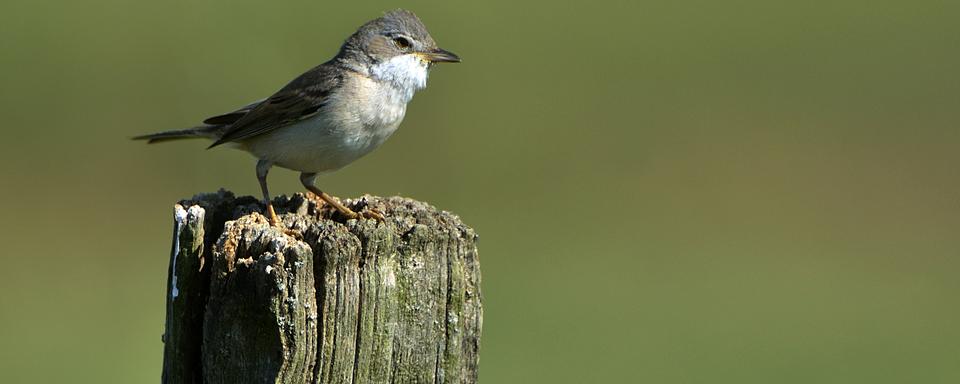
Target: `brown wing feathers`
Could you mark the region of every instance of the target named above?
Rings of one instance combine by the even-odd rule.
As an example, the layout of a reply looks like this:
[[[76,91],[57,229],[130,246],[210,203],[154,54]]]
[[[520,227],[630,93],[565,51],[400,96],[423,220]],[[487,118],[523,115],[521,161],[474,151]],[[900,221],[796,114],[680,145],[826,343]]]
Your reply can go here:
[[[231,121],[229,127],[223,135],[210,146],[211,148],[232,141],[238,141],[262,134],[285,126],[316,113],[325,103],[330,93],[339,83],[340,79],[328,65],[321,65],[302,75],[265,101],[255,106],[247,112],[243,110],[210,118],[208,121],[215,123]]]

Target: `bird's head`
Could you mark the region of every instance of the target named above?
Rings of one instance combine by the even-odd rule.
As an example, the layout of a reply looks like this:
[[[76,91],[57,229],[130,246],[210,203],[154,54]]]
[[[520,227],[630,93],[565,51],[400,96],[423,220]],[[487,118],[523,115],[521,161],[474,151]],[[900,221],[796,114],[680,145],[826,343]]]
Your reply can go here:
[[[413,12],[405,10],[394,10],[361,26],[343,45],[338,57],[364,65],[372,77],[393,83],[404,88],[411,87],[418,89],[425,87],[428,70],[433,63],[456,63],[461,61],[457,55],[438,47],[422,22]]]

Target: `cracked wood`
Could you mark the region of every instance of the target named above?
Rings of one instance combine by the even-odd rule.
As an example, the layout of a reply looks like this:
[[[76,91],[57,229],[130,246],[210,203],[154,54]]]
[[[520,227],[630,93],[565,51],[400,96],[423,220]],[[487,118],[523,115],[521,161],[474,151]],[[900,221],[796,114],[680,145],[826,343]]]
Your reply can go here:
[[[476,383],[481,324],[480,275],[475,232],[449,213],[410,199],[369,197],[344,203],[356,210],[368,206],[386,214],[386,222],[346,220],[301,194],[273,201],[286,225],[302,235],[295,238],[268,224],[256,199],[221,191],[214,194],[202,194],[176,205],[174,243],[169,269],[163,374],[164,383]]]

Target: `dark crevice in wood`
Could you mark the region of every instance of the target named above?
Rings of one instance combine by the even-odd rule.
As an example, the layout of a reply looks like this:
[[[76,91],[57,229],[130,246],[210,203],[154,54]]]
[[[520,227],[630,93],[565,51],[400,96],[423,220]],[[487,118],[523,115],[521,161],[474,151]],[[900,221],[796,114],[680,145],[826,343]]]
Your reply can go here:
[[[354,360],[353,373],[351,383],[358,383],[357,379],[360,371],[360,360],[363,313],[364,297],[364,260],[366,256],[366,250],[365,247],[361,249],[358,264],[358,303],[356,316],[357,320],[354,343]]]
[[[317,342],[318,346],[315,352],[315,359],[316,363],[313,370],[313,377],[316,378],[316,382],[324,382],[322,375],[328,371],[324,369],[323,359],[322,356],[325,349],[326,340],[320,332],[324,329],[327,324],[323,313],[327,292],[324,282],[325,272],[328,264],[326,258],[321,256],[320,247],[314,247],[313,251],[315,263],[314,266],[314,283],[316,295],[317,319]],[[318,241],[311,241],[312,244],[318,244]],[[317,236],[321,235],[317,232]]]
[[[335,324],[332,330],[333,334],[333,341],[330,359],[331,363],[331,369],[329,369],[327,382],[332,384],[334,377],[334,367],[332,363],[337,360],[338,344],[337,342],[341,326],[340,324]],[[342,284],[341,275],[338,268],[335,273],[336,278],[335,281],[335,293],[336,301],[334,305],[334,314],[341,314],[345,312],[344,310],[343,297],[341,296]]]

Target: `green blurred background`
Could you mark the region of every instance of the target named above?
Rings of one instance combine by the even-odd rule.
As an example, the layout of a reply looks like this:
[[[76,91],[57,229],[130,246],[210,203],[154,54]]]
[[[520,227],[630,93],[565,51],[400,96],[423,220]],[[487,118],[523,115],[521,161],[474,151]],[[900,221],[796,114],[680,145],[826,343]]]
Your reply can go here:
[[[485,314],[480,375],[484,383],[960,383],[960,173],[960,3],[953,1],[597,1],[580,3],[547,1],[408,1],[334,5],[318,1],[59,1],[5,0],[0,5],[0,155],[3,247],[0,271],[0,383],[138,383],[159,381],[167,258],[173,201],[222,187],[247,195],[258,191],[250,155],[227,149],[205,150],[202,141],[150,146],[127,140],[136,134],[185,126],[268,95],[299,73],[333,56],[342,40],[362,23],[398,6],[417,11],[441,46],[462,55],[464,63],[435,67],[428,88],[414,99],[402,128],[384,147],[338,173],[322,177],[319,185],[343,198],[365,194],[412,196],[456,213],[480,232]],[[273,171],[271,186],[278,195],[302,191],[294,172]]]

